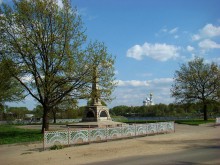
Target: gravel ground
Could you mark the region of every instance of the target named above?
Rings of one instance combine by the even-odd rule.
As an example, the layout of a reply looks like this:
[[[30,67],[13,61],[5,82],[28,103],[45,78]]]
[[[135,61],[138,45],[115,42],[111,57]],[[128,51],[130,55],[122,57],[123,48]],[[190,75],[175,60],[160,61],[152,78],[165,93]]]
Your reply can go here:
[[[0,146],[0,161],[2,165],[14,165],[12,164],[21,165],[27,164],[36,165],[45,165],[43,164],[52,165],[75,165],[91,163],[99,162],[103,161],[129,157],[134,156],[154,156],[163,154],[174,153],[196,147],[200,146],[219,145],[220,139],[220,126],[214,127],[210,124],[206,125],[195,126],[183,125],[175,124],[176,131],[175,133],[163,134],[152,136],[139,137],[137,138],[120,140],[112,141],[101,143],[93,143],[88,145],[74,146],[66,148],[59,150],[50,150],[42,151],[43,144],[41,143],[28,144],[12,145],[4,145]],[[61,128],[57,125],[53,127],[56,127]],[[37,129],[40,127],[33,126]]]

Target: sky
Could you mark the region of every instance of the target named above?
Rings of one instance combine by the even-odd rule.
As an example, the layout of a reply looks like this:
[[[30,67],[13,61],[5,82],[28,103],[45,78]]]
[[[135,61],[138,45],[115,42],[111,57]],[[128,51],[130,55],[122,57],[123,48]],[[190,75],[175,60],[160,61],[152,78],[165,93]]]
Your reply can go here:
[[[71,0],[72,6],[76,6],[79,13],[82,17],[88,40],[104,42],[108,48],[108,52],[116,57],[115,68],[116,80],[118,84],[112,96],[116,98],[111,103],[107,103],[109,108],[120,105],[135,106],[139,106],[143,105],[143,101],[151,92],[153,95],[153,102],[156,104],[162,103],[167,104],[174,102],[174,98],[171,98],[170,90],[173,83],[173,79],[175,71],[180,69],[181,65],[197,57],[203,57],[207,63],[214,62],[220,65],[220,16],[219,12],[220,0]],[[25,102],[8,105],[11,106],[25,106],[32,110],[36,105],[32,98],[28,97]],[[11,4],[11,0],[0,0],[0,4],[3,1]],[[86,103],[81,102],[82,105]]]

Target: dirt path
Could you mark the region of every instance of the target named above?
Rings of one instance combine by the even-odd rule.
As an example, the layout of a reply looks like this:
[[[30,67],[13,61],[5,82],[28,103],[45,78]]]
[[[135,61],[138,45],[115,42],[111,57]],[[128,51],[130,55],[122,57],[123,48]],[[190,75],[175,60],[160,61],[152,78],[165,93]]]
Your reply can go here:
[[[35,144],[15,145],[6,145],[0,146],[0,161],[2,165],[14,165],[12,164],[21,165],[27,164],[38,165],[45,165],[43,164],[52,165],[72,165],[85,164],[89,163],[109,160],[114,159],[123,158],[133,156],[145,156],[172,153],[179,151],[183,151],[190,148],[201,146],[215,145],[219,145],[220,137],[220,126],[214,127],[207,125],[198,126],[176,125],[176,132],[174,133],[151,136],[142,137],[138,138],[114,141],[111,141],[103,143],[94,143],[89,145],[75,146],[59,150],[47,151],[42,151],[42,143]]]

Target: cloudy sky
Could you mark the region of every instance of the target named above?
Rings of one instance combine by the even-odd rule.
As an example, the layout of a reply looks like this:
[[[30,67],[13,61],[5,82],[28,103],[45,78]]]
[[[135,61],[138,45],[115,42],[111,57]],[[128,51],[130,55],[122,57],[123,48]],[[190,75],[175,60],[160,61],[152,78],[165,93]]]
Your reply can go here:
[[[172,103],[174,99],[170,97],[170,90],[175,70],[178,70],[181,64],[193,59],[196,56],[202,57],[208,62],[215,62],[220,64],[220,16],[219,12],[220,0],[72,0],[72,5],[77,7],[78,11],[82,17],[84,24],[87,29],[86,33],[89,40],[97,40],[105,43],[110,53],[116,56],[116,62],[115,66],[118,85],[114,93],[115,100],[107,106],[111,107],[122,105],[135,106],[142,105],[143,100],[153,92],[153,99],[154,103],[163,103],[167,104]],[[31,109],[36,105],[30,100],[23,104]]]

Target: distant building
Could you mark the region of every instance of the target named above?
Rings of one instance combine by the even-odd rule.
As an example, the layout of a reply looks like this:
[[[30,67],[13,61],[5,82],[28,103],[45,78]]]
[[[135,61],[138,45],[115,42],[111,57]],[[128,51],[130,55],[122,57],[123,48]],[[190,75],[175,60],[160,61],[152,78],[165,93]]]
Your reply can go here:
[[[151,92],[150,95],[150,96],[146,98],[143,102],[143,106],[147,106],[154,105],[152,98],[153,100],[153,96]]]

